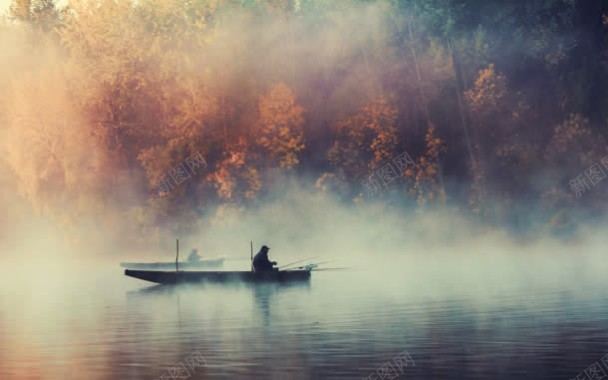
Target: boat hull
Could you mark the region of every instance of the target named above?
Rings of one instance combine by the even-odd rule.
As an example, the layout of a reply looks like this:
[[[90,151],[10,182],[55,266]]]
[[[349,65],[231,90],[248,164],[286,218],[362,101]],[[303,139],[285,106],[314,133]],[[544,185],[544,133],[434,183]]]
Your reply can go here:
[[[120,263],[120,267],[131,269],[154,270],[169,270],[167,271],[175,270],[176,264],[175,262],[167,262],[145,263],[128,263]],[[223,266],[224,258],[219,258],[217,259],[205,259],[198,262],[190,263],[192,262],[179,262],[179,269],[193,269],[193,270],[205,268],[218,268]]]
[[[281,271],[262,273],[256,273],[248,271],[162,271],[136,270],[125,269],[125,275],[127,276],[159,284],[195,283],[206,282],[218,283],[237,282],[287,282],[308,281],[310,278],[310,271],[306,270]]]

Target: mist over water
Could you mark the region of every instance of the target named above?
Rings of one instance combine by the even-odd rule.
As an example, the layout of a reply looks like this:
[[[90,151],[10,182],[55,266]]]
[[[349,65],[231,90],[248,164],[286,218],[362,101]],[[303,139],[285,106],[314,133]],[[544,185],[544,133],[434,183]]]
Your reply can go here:
[[[608,160],[606,155],[608,6],[600,0],[504,2],[438,1],[255,0],[239,1],[108,0],[56,2],[16,1],[0,22],[0,380],[43,379],[443,379],[587,379],[608,371],[608,318],[605,203]],[[278,266],[296,262],[321,263],[308,282],[289,284],[211,284],[159,286],[126,276],[120,262],[175,262],[177,238],[182,262],[195,247],[204,258],[225,257],[223,270],[249,271],[250,257],[266,244]],[[9,7],[7,0],[0,0],[0,13]]]
[[[349,267],[349,270],[313,272],[310,283],[287,285],[204,285],[157,286],[124,276],[118,263],[128,257],[149,261],[174,259],[173,247],[140,252],[116,249],[92,256],[69,247],[52,224],[32,224],[37,238],[21,240],[3,251],[0,277],[1,379],[37,378],[156,379],[195,353],[203,355],[206,365],[189,370],[191,378],[287,379],[360,378],[368,376],[405,351],[416,364],[403,369],[403,378],[508,379],[524,376],[537,379],[571,378],[608,353],[605,294],[607,263],[602,259],[606,239],[599,226],[592,226],[567,241],[552,236],[522,242],[508,233],[471,224],[451,210],[409,214],[379,204],[352,208],[325,196],[309,196],[295,188],[261,207],[210,222],[202,233],[179,237],[183,252],[198,244],[204,256],[224,255],[231,258],[225,269],[249,270],[249,240],[271,247],[270,257],[281,265],[308,257],[321,256],[313,261],[332,261],[326,267]]]

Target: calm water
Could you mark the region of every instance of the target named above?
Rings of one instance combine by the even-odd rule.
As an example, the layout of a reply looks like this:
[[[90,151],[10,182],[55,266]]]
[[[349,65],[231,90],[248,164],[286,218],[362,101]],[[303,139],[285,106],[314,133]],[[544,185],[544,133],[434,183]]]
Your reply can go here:
[[[26,277],[10,283],[4,281],[0,295],[0,379],[151,379],[163,378],[216,379],[354,379],[366,377],[406,351],[413,362],[391,376],[403,379],[571,379],[608,354],[608,293],[602,281],[588,281],[578,268],[569,268],[569,277],[543,273],[540,262],[529,266],[523,258],[506,273],[487,262],[476,269],[459,268],[446,264],[456,275],[447,278],[442,267],[424,264],[422,269],[406,264],[391,268],[314,273],[310,283],[297,285],[152,287],[141,281],[124,277],[119,267],[99,268],[85,275],[68,275],[60,271],[29,285]],[[171,376],[168,371],[181,365],[190,373]],[[519,268],[525,277],[513,277]],[[191,365],[196,358],[200,366]]]

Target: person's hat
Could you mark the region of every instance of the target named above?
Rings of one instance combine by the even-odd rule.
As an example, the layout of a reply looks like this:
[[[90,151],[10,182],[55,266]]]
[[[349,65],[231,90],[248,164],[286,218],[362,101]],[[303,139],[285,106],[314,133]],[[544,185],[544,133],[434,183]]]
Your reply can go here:
[[[268,246],[264,245],[260,248],[262,249],[260,250],[267,251],[270,249]]]

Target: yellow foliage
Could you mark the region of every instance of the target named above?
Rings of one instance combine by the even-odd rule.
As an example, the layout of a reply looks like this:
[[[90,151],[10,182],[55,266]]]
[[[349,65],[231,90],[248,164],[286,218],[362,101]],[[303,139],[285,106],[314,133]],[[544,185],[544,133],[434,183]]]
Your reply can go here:
[[[271,157],[279,161],[279,167],[289,169],[300,163],[297,153],[305,148],[302,126],[304,122],[303,114],[305,109],[297,104],[293,92],[286,84],[280,82],[272,86],[268,94],[260,97],[258,108],[259,110],[259,136],[257,142],[268,151]]]
[[[261,188],[261,177],[257,169],[248,162],[250,155],[247,151],[247,146],[242,138],[238,144],[230,147],[223,160],[218,163],[216,170],[206,178],[213,182],[218,194],[219,198],[231,202],[239,201],[245,199],[252,200]]]
[[[564,122],[555,127],[553,135],[547,146],[545,153],[545,159],[552,163],[559,163],[564,160],[573,161],[571,156],[568,154],[576,154],[576,161],[578,165],[590,165],[596,160],[603,156],[605,149],[605,142],[602,136],[594,134],[589,125],[589,120],[578,114],[571,114]]]
[[[4,158],[15,174],[20,191],[41,211],[52,205],[63,204],[65,213],[82,211],[93,205],[93,199],[102,195],[110,188],[113,168],[104,151],[99,148],[94,129],[78,111],[68,91],[63,73],[60,69],[40,67],[16,76],[11,85],[12,94],[10,112],[7,116],[8,126],[3,140],[5,153]]]
[[[427,147],[425,153],[418,158],[413,168],[407,168],[403,174],[414,181],[413,186],[409,192],[416,197],[417,201],[421,204],[425,204],[438,198],[440,202],[445,202],[445,195],[444,190],[438,182],[439,169],[438,171],[439,157],[445,150],[444,142],[440,138],[435,135],[435,127],[431,126],[428,130],[425,136]]]
[[[397,143],[397,131],[396,127],[397,109],[387,98],[381,97],[363,106],[360,112],[353,116],[337,123],[333,126],[338,136],[328,155],[329,160],[339,170],[341,178],[357,179],[363,176],[370,170],[376,169],[394,156]]]
[[[496,73],[492,63],[487,68],[480,70],[478,76],[472,89],[465,91],[465,99],[472,112],[476,113],[481,117],[488,117],[501,106],[501,102],[504,98],[507,92],[506,79],[503,75]]]

